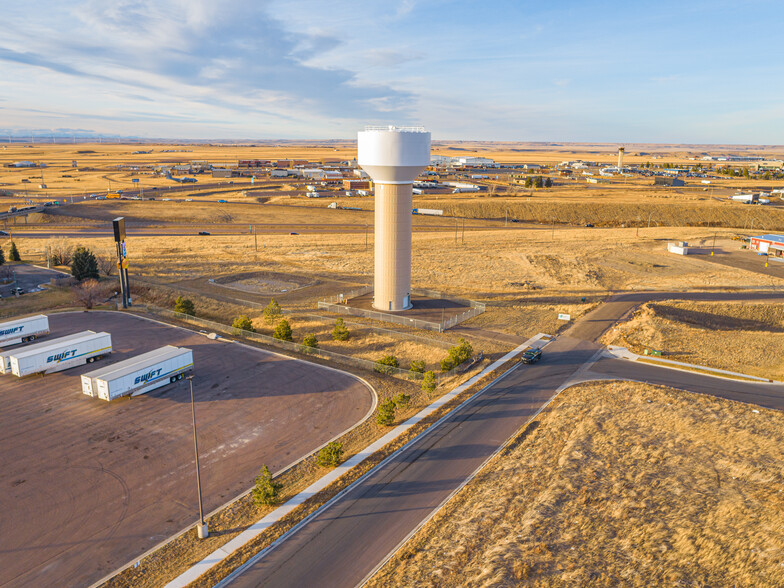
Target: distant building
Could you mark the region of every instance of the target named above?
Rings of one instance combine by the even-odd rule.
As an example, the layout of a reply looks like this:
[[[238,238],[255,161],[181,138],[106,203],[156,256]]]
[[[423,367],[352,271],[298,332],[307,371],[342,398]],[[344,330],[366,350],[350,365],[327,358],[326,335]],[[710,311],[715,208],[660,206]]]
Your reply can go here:
[[[681,187],[685,186],[685,182],[681,179],[676,177],[656,176],[654,179],[654,186],[660,186]]]
[[[224,178],[239,177],[239,171],[234,169],[225,169],[212,168],[212,178]]]
[[[780,257],[784,256],[784,235],[768,234],[750,238],[750,249],[762,253],[766,253],[770,256]]]
[[[468,156],[463,156],[459,157],[453,157],[452,160],[453,164],[460,165],[467,167],[481,167],[494,166],[495,164],[494,160],[487,158]]]
[[[372,183],[368,180],[356,179],[343,179],[343,188],[346,190],[370,189]]]
[[[300,170],[300,174],[303,178],[312,179],[324,179],[325,175],[324,169],[316,168],[309,168]]]
[[[755,171],[777,170],[776,171],[784,170],[784,161],[776,160],[771,160],[769,161],[765,161],[759,162],[754,165]]]
[[[267,167],[271,166],[271,162],[268,160],[239,160],[237,166],[237,167],[242,168],[256,168]]]
[[[494,160],[487,158],[468,156],[464,156],[452,157],[440,155],[431,155],[431,165],[443,167],[449,166],[464,167],[498,167]]]

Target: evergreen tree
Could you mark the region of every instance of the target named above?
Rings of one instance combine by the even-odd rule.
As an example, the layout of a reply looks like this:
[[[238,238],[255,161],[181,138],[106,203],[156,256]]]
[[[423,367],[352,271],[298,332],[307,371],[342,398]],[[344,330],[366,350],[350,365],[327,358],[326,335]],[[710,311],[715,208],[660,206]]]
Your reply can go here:
[[[320,450],[317,455],[317,464],[323,467],[336,467],[341,463],[343,454],[343,447],[341,443],[332,441]]]
[[[97,260],[95,256],[89,249],[79,246],[74,253],[71,265],[71,274],[79,281],[87,279],[99,280],[99,274]]]
[[[314,334],[307,334],[303,339],[303,346],[310,348],[314,348],[314,349],[319,347],[318,340]]]
[[[174,311],[179,313],[188,315],[195,316],[195,308],[194,304],[191,299],[186,299],[179,295],[175,301]]]
[[[387,374],[391,374],[393,370],[392,368],[399,368],[399,362],[394,355],[388,355],[383,357],[377,361],[374,367],[374,371],[381,373]]]
[[[332,331],[332,336],[334,340],[341,341],[347,341],[350,337],[350,333],[345,324],[343,318],[337,318],[336,321],[335,326]]]
[[[459,338],[457,345],[450,348],[447,357],[441,360],[441,370],[447,372],[470,358],[473,354],[473,348],[465,339]]]
[[[285,341],[293,341],[292,330],[290,325],[286,319],[282,319],[278,324],[275,329],[272,336],[277,339]]]
[[[435,390],[437,386],[437,380],[435,375],[433,371],[429,371],[424,374],[421,386],[422,390],[428,394],[430,394]]]
[[[425,373],[426,369],[426,365],[425,361],[421,360],[415,360],[411,362],[409,370],[413,373]]]
[[[255,329],[251,320],[247,315],[241,315],[233,320],[232,328],[237,329],[244,331],[255,332]]]
[[[19,252],[15,243],[12,240],[9,253],[9,257],[11,261],[19,262],[21,259]]]
[[[273,505],[278,502],[280,489],[282,488],[282,484],[274,480],[267,466],[263,465],[260,471],[260,475],[256,478],[255,485],[253,489],[253,498],[257,505]]]
[[[396,409],[399,408],[404,410],[409,406],[411,396],[404,393],[399,393],[392,399],[395,405]]]
[[[267,324],[271,325],[283,315],[282,310],[280,306],[273,297],[263,312],[264,319]]]
[[[376,421],[378,425],[389,426],[393,424],[395,419],[395,414],[396,408],[394,400],[388,399],[379,405]]]

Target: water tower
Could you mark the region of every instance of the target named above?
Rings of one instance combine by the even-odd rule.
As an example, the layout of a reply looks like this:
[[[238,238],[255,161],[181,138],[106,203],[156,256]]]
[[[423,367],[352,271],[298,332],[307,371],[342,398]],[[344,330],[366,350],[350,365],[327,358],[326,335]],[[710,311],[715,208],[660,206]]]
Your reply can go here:
[[[413,181],[430,162],[430,134],[421,127],[366,127],[364,132],[358,132],[358,164],[373,178],[375,195],[375,221],[374,308],[386,311],[402,311],[412,307],[410,295]]]
[[[619,171],[623,172],[623,159],[625,148],[622,146],[618,148],[618,166]]]

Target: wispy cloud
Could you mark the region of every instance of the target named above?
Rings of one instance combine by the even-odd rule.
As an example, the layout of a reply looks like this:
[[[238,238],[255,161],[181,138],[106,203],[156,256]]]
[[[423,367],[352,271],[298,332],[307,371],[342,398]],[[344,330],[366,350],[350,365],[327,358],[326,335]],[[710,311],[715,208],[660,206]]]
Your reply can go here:
[[[654,140],[698,142],[706,137],[727,142],[750,142],[784,136],[784,122],[774,107],[784,90],[784,68],[774,57],[750,60],[748,55],[771,55],[769,39],[776,37],[784,6],[769,0],[750,0],[741,11],[727,0],[696,0],[686,7],[672,0],[647,5],[576,2],[545,3],[521,0],[481,3],[470,0],[285,0],[40,0],[3,6],[3,34],[0,38],[0,125],[33,128],[50,125],[77,126],[160,136],[207,137],[349,137],[366,122],[426,124],[436,137],[523,140]],[[748,124],[726,124],[741,112]],[[761,107],[774,118],[761,122]]]

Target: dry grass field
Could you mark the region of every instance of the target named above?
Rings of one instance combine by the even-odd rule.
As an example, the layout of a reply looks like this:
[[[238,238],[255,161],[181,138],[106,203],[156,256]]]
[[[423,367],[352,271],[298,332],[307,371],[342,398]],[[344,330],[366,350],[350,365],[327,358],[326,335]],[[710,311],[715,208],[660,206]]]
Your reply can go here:
[[[784,416],[780,412],[638,383],[586,383],[565,391],[537,423],[500,454],[410,541],[368,584],[374,588],[385,586],[715,586],[776,587],[784,584]]]
[[[754,303],[682,302],[671,301],[662,303],[648,303],[638,308],[630,319],[619,324],[605,334],[602,340],[604,344],[624,346],[641,355],[646,348],[661,350],[666,358],[712,367],[740,372],[777,380],[784,380],[784,362],[781,355],[784,350],[784,304],[767,302]]]
[[[781,279],[707,262],[697,256],[682,257],[666,253],[666,242],[672,240],[686,240],[695,244],[712,242],[715,230],[692,228],[590,229],[508,229],[466,231],[464,237],[445,232],[414,232],[413,243],[412,285],[485,301],[489,310],[465,325],[527,337],[559,328],[557,314],[563,312],[579,316],[610,291],[652,289],[760,287],[781,286]],[[247,294],[207,282],[231,274],[266,271],[324,280],[324,285],[275,295],[283,307],[292,310],[314,310],[318,299],[373,281],[373,242],[371,234],[366,248],[364,233],[295,235],[268,234],[258,236],[259,250],[255,252],[253,235],[221,235],[168,238],[138,236],[128,237],[128,251],[132,281],[148,280],[167,285],[175,296],[180,285],[186,297],[200,293],[214,302],[198,301],[197,307],[215,306],[214,312],[234,297],[241,298]],[[71,245],[86,245],[100,255],[113,256],[114,246],[110,237],[89,237],[68,239]],[[17,243],[25,257],[42,260],[48,239],[18,238]],[[211,311],[206,315],[228,318],[253,311],[237,301],[220,316]],[[739,243],[728,238],[734,231],[718,230],[717,247],[737,249]],[[261,297],[256,299],[264,305],[268,299]]]

